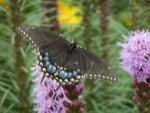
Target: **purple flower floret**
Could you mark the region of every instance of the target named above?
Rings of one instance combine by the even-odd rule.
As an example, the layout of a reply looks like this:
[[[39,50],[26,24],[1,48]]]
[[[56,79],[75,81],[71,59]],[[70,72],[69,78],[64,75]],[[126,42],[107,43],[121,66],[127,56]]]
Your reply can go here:
[[[150,78],[150,33],[149,31],[139,30],[138,31],[132,32],[127,36],[124,36],[125,42],[126,43],[118,43],[119,46],[123,48],[122,49],[120,53],[121,60],[122,60],[121,64],[122,68],[126,71],[135,79],[139,82],[147,82],[147,79]]]
[[[39,113],[65,113],[67,109],[63,104],[64,102],[68,102],[68,103],[70,102],[65,95],[64,92],[63,88],[61,86],[57,91],[53,91],[58,87],[58,83],[56,81],[48,79],[47,77],[44,78],[42,82],[41,81],[43,76],[43,72],[42,72],[40,67],[37,62],[33,69],[33,74],[34,78],[33,83],[34,81],[35,85],[33,90],[34,102],[36,105],[36,106],[34,110]]]

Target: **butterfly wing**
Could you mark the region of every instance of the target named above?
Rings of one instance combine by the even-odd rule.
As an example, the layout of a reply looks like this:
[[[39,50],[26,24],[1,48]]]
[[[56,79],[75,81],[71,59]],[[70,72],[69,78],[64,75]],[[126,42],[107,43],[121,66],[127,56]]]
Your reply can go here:
[[[94,53],[88,51],[83,48],[77,48],[72,54],[68,60],[66,61],[64,66],[70,69],[71,70],[80,69],[80,76],[77,77],[80,78],[86,78],[84,77],[91,78],[100,79],[106,81],[116,81],[116,77],[114,72],[112,70],[110,66],[101,58],[99,58],[93,54]],[[76,77],[75,79],[77,79]]]
[[[61,37],[61,35],[57,35],[57,33],[52,32],[49,30],[45,28],[37,27],[23,26],[21,26],[17,28],[17,31],[27,39],[32,45],[40,54],[40,55],[44,55],[46,51],[47,52],[49,53],[49,58],[50,58],[52,63],[58,63],[56,64],[62,65],[65,59],[67,58],[67,54],[66,54],[68,46],[69,46],[69,42]]]
[[[86,57],[85,61],[86,60],[87,63],[88,61],[88,66],[90,66],[90,67],[83,69],[83,73],[90,77],[91,79],[91,77],[93,78],[97,78],[101,79],[105,81],[116,81],[116,77],[114,72],[112,70],[111,66],[108,65],[103,59],[96,56],[92,53],[86,50],[82,49],[80,49],[80,53],[84,55]]]

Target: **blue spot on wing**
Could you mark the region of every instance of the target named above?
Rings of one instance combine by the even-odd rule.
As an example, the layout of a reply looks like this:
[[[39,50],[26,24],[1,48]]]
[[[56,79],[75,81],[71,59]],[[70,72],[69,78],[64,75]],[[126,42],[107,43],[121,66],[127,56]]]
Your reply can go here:
[[[80,69],[77,69],[77,73],[80,73]]]
[[[68,73],[66,71],[63,76],[63,78],[67,78]]]
[[[45,57],[43,58],[44,62],[49,61],[49,57]]]
[[[44,63],[46,67],[47,69],[48,67],[50,64],[50,63],[51,62],[47,61]]]
[[[68,78],[71,78],[73,74],[74,73],[68,72]]]
[[[54,74],[55,73],[57,68],[54,66],[52,66],[52,68],[51,73]]]
[[[65,71],[61,70],[60,72],[59,70],[59,75],[60,77],[64,75],[65,73]]]
[[[59,71],[58,75],[62,78],[64,79],[68,77],[68,72],[67,72],[63,70],[62,70],[60,71]]]
[[[48,52],[45,52],[45,56],[49,57],[47,56],[49,56]]]
[[[77,74],[77,72],[75,71],[73,71],[73,76],[76,76]]]
[[[51,64],[47,67],[47,71],[50,73],[51,73],[52,65]]]

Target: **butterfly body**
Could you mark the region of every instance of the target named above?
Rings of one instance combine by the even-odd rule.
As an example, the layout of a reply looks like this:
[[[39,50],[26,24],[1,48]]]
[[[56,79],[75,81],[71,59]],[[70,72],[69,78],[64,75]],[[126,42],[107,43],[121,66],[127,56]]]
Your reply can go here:
[[[61,36],[57,34],[52,32],[45,28],[35,27],[31,27],[21,26],[23,27],[18,27],[17,30],[20,34],[27,38],[27,39],[31,44],[36,49],[39,54],[38,58],[41,69],[44,73],[44,75],[53,79],[57,80],[60,84],[64,84],[74,82],[78,82],[81,78],[85,78],[85,77],[89,78],[93,78],[100,79],[106,81],[116,81],[116,78],[114,73],[111,68],[103,59],[99,58],[89,51],[85,50],[84,48],[80,48],[77,44],[78,43],[70,43]]]

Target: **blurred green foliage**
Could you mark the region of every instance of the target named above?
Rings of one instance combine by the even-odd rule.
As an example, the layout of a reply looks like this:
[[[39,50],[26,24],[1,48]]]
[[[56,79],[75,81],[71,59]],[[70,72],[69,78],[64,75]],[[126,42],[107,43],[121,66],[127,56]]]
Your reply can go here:
[[[132,100],[132,96],[134,92],[132,85],[132,81],[130,77],[119,67],[119,47],[115,46],[117,42],[123,42],[122,35],[126,35],[129,31],[133,29],[132,25],[136,22],[133,21],[132,14],[130,1],[126,0],[112,0],[111,5],[111,13],[109,17],[108,38],[109,57],[108,58],[111,65],[116,73],[119,81],[115,84],[110,84],[112,85],[105,84],[98,80],[90,80],[91,83],[85,85],[85,89],[83,93],[83,97],[85,100],[85,113],[137,113],[137,110]],[[11,20],[11,5],[9,0],[1,0],[0,3],[0,113],[21,113],[21,111],[18,111],[17,106],[18,104],[22,104],[18,99],[17,95],[18,87],[15,79],[14,64],[14,46],[15,34],[12,29],[13,24]],[[48,12],[52,12],[57,10],[57,6],[56,8],[50,6],[44,10],[42,3],[45,1],[37,0],[32,1],[30,0],[19,0],[20,10],[20,15],[22,19],[22,24],[41,26],[51,26],[51,20],[57,20],[57,15],[45,16]],[[92,6],[94,10],[85,18],[89,18],[89,25],[91,41],[90,49],[98,55],[100,56],[102,53],[102,48],[100,44],[101,40],[100,33],[101,29],[99,25],[100,21],[99,14],[100,16],[100,12],[98,8],[98,4],[94,4],[97,0],[92,1],[94,3],[87,6],[83,5],[83,0],[79,1],[67,0],[62,0],[74,6],[78,6],[82,9]],[[136,16],[134,20],[136,19],[137,28],[142,28],[146,29],[150,28],[149,21],[150,13],[150,6],[147,2],[147,0],[134,0],[136,1],[134,5]],[[55,29],[56,32],[61,32],[66,39],[70,41],[73,39],[79,43],[80,45],[85,46],[84,26],[84,22],[80,23],[82,24],[66,26],[61,25],[59,29]],[[28,81],[27,80],[28,86],[31,90],[33,85],[31,82],[32,80],[30,69],[35,60],[35,56],[32,52],[31,46],[24,40],[22,40],[21,45],[19,49],[21,51],[25,64],[23,70],[28,74],[19,76],[26,76]],[[32,100],[32,96],[27,95],[28,100]],[[53,2],[53,0],[49,0],[49,2]],[[45,22],[45,18],[49,20]],[[33,109],[32,105],[29,109]]]

